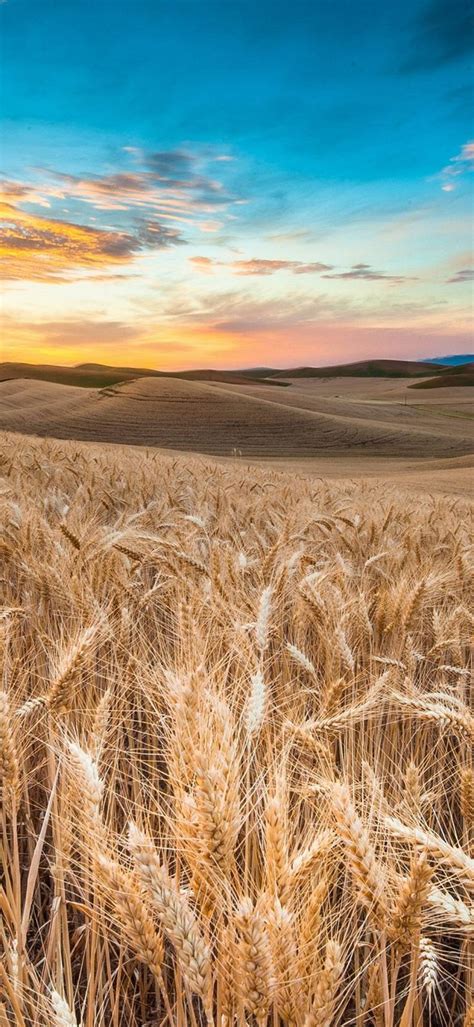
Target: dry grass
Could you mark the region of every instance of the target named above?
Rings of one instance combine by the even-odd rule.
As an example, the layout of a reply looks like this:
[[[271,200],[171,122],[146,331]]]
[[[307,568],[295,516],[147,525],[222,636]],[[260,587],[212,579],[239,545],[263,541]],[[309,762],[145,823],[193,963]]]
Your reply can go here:
[[[472,637],[472,508],[462,499],[405,496],[381,485],[319,482],[157,454],[4,436],[0,455],[1,599],[0,769],[2,776],[0,1026],[168,1027],[284,1027],[419,1027],[471,1024],[473,1007],[474,850],[470,641]]]

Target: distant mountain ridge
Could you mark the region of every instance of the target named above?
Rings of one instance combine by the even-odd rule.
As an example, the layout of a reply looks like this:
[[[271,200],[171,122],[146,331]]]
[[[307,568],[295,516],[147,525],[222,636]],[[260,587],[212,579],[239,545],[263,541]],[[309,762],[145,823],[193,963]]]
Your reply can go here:
[[[439,357],[428,358],[431,363],[447,365],[453,366],[457,365],[461,365],[474,362],[474,354],[458,354],[456,355],[451,355]]]

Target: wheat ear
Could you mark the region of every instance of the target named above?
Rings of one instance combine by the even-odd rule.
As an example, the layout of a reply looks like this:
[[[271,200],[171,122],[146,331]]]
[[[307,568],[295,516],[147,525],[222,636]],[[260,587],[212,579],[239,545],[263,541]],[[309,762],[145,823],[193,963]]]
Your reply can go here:
[[[414,857],[411,869],[410,875],[402,881],[391,917],[390,932],[399,945],[408,948],[415,942],[420,933],[422,912],[427,898],[432,872],[427,860],[427,854],[423,852]]]
[[[18,758],[12,732],[12,726],[9,707],[9,701],[6,692],[0,691],[0,781],[7,806],[11,806],[15,801],[18,795],[20,778]]]
[[[138,875],[146,891],[150,897],[163,929],[174,947],[181,971],[191,990],[201,998],[210,1022],[212,1015],[210,952],[200,932],[195,916],[186,899],[161,863],[152,840],[133,823],[129,829],[129,847],[137,868]]]
[[[51,989],[50,998],[52,1008],[54,1017],[54,1027],[78,1027],[77,1020],[73,1011],[65,1000],[55,989]]]
[[[72,687],[90,651],[97,632],[95,627],[86,628],[73,644],[63,653],[59,663],[58,672],[45,697],[45,703],[52,712],[66,712],[71,704]]]
[[[339,943],[334,941],[328,941],[326,948],[324,967],[319,977],[311,1009],[305,1018],[304,1027],[331,1027],[334,1021],[334,1013],[338,990],[343,970],[342,949]]]
[[[236,917],[236,924],[239,934],[238,950],[239,968],[238,979],[240,983],[241,996],[246,1009],[254,1015],[258,1024],[266,1024],[271,1003],[274,983],[272,973],[272,966],[270,942],[262,915],[253,905],[251,899],[242,901]]]
[[[117,914],[120,928],[127,936],[130,946],[140,961],[147,965],[163,989],[162,965],[164,949],[162,939],[156,929],[152,918],[141,898],[136,880],[113,860],[99,855],[98,863],[113,906]]]
[[[386,922],[387,909],[383,897],[385,882],[385,875],[377,859],[366,830],[356,812],[347,786],[336,782],[332,788],[331,800],[339,833],[344,843],[348,857],[349,866],[360,900],[379,927]]]

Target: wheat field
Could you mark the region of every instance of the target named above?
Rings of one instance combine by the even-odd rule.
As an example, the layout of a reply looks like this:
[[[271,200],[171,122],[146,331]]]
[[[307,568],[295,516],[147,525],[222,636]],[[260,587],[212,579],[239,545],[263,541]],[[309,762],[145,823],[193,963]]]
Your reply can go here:
[[[409,494],[379,483],[320,481],[190,457],[166,457],[147,451],[3,435],[0,448],[1,600],[0,766],[3,798],[1,828],[0,1027],[202,1027],[419,1027],[473,1024],[474,773],[472,759],[472,506],[462,498]]]

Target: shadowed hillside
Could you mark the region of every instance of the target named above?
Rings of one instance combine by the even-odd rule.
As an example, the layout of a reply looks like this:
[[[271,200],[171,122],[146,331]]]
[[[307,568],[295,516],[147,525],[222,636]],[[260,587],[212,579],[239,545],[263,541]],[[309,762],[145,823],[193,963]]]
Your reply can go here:
[[[444,368],[443,373],[427,380],[415,383],[409,386],[412,389],[426,389],[456,387],[474,386],[474,362],[462,365],[456,365],[449,368]]]

